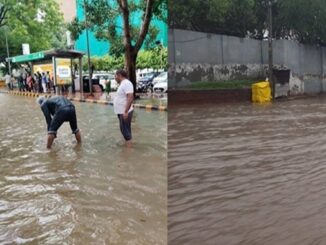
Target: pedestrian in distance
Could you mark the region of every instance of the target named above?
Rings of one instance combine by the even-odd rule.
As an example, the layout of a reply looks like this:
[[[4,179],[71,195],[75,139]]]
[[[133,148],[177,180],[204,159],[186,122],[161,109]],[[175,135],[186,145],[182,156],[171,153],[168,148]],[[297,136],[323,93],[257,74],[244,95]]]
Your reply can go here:
[[[38,77],[37,73],[34,73],[33,78],[33,92],[38,92],[39,91],[38,84]]]
[[[42,76],[40,72],[38,70],[37,74],[37,78],[38,88],[38,92],[41,93],[43,92],[42,83]]]
[[[10,77],[9,73],[7,73],[4,78],[5,79],[5,83],[9,91],[10,90],[12,89],[11,86],[11,75]]]
[[[17,78],[18,82],[18,87],[20,92],[25,91],[24,80],[23,81],[23,77],[20,73],[20,76]]]
[[[52,82],[51,78],[50,73],[48,70],[46,74],[47,82],[47,88],[50,93],[52,89]]]
[[[47,93],[47,78],[44,72],[42,72],[42,77],[41,75],[42,79],[42,81],[41,79],[42,83],[43,93]]]
[[[22,73],[22,77],[23,91],[28,91],[27,80],[27,74],[25,70],[23,70]]]
[[[37,99],[37,102],[40,106],[46,120],[47,126],[48,136],[47,143],[47,147],[49,150],[52,146],[53,142],[57,135],[57,131],[61,126],[65,122],[69,122],[73,134],[74,134],[78,144],[82,143],[81,142],[81,136],[80,131],[77,126],[77,118],[76,114],[75,107],[68,99],[62,96],[55,96],[48,99],[42,96]]]
[[[33,90],[33,78],[31,74],[29,73],[27,77],[27,87],[29,92],[32,92]]]

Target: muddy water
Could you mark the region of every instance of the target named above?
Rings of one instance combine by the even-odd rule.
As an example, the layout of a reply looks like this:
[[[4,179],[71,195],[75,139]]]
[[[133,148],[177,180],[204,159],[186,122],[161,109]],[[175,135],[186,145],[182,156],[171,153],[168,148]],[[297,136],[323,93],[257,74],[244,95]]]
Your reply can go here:
[[[0,244],[15,244],[19,243],[34,244],[166,244],[167,223],[166,198],[166,161],[167,144],[166,113],[141,111],[137,109],[133,130],[135,142],[134,148],[126,149],[119,131],[117,118],[113,113],[112,107],[101,105],[75,103],[76,107],[79,127],[82,133],[84,144],[80,147],[74,147],[74,138],[71,134],[69,124],[64,124],[58,133],[58,137],[51,152],[45,149],[46,135],[45,120],[34,99],[18,97],[0,94],[0,240]]]
[[[173,244],[269,245],[326,244],[326,97],[277,103],[273,105],[261,106],[254,106],[250,104],[216,105],[185,107],[169,111],[169,171],[168,209],[169,213],[169,244]]]

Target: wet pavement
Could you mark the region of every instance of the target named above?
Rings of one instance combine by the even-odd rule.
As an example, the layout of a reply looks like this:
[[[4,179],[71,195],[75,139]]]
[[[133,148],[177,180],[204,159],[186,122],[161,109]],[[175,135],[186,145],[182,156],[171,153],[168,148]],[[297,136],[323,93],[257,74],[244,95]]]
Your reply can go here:
[[[33,98],[0,94],[0,244],[146,244],[166,244],[167,234],[166,186],[167,180],[167,139],[167,112],[148,112],[144,110],[135,110],[135,118],[133,125],[134,146],[130,149],[125,147],[119,128],[117,118],[113,113],[113,106],[75,103],[79,125],[83,139],[82,147],[76,147],[68,122],[61,127],[51,152],[45,149],[46,135],[46,124],[40,109]]]
[[[168,142],[169,146],[168,165],[169,181],[168,186],[169,244],[174,245],[182,244],[247,245],[285,245],[326,244],[326,123],[326,96],[281,102],[268,105],[237,104],[189,106],[169,109],[169,123]]]
[[[162,106],[167,107],[168,102],[167,97],[167,93],[138,93],[139,98],[138,98],[133,102],[136,104],[143,105]],[[113,102],[116,95],[116,91],[113,91],[108,94],[104,92],[93,92],[92,94],[88,93],[82,93],[78,92],[74,93],[66,92],[68,93],[61,93],[63,94],[60,94],[73,99],[83,99],[81,100],[90,99],[100,101],[104,101]],[[8,90],[4,88],[0,88],[0,93],[6,93],[9,91]],[[49,95],[54,96],[56,95],[53,91],[52,93],[40,94],[43,95]],[[14,89],[16,90],[12,90],[12,92],[18,92],[18,90]]]

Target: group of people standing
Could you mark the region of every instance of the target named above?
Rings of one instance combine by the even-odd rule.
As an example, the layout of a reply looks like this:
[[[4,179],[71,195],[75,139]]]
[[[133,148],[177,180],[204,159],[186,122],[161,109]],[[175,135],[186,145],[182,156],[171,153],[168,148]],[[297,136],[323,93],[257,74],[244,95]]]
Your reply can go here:
[[[7,86],[9,90],[14,90],[14,86],[15,82],[18,86],[19,91],[26,91],[31,92],[46,93],[51,92],[51,89],[55,91],[53,79],[50,75],[50,72],[38,72],[32,75],[32,73],[31,72],[27,72],[23,71],[18,77],[13,77],[8,74],[6,74],[4,78]]]

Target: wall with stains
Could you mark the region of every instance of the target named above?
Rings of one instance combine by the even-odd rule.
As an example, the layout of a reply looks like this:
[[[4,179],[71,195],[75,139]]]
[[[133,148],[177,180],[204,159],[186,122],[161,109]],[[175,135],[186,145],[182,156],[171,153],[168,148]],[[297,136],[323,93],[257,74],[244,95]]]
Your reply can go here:
[[[259,80],[267,78],[268,64],[268,45],[267,41],[263,41],[245,38],[241,38],[175,29],[169,31],[169,88],[183,87],[193,83],[204,81],[219,81],[224,80],[247,79]],[[292,94],[315,93],[326,91],[326,78],[325,73],[326,49],[321,47],[305,45],[300,44],[296,42],[287,40],[278,40],[273,42],[273,51],[274,65],[277,67],[283,67],[291,70],[290,82],[288,90]]]

